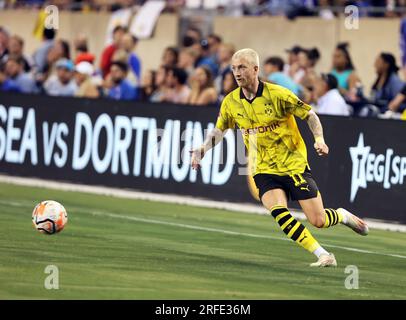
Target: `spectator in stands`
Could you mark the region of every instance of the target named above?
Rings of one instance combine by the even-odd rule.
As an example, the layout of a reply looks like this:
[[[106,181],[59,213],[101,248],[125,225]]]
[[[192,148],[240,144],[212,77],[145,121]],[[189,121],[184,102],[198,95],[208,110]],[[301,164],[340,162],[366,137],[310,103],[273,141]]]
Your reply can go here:
[[[162,57],[161,65],[163,65],[169,67],[176,67],[178,60],[179,52],[177,48],[173,47],[167,47],[164,51]]]
[[[124,50],[127,56],[127,61],[129,68],[129,76],[126,78],[135,86],[139,86],[141,81],[141,61],[139,57],[135,52],[136,47],[138,42],[138,39],[130,33],[128,32],[122,36],[120,43],[120,48]]]
[[[389,110],[392,112],[403,113],[406,109],[406,83],[402,88],[400,92],[397,94],[395,98],[391,100],[388,106],[388,110]]]
[[[304,71],[304,76],[300,79],[299,84],[311,90],[312,86],[313,88],[314,81],[317,77],[317,74],[315,70],[315,67],[320,58],[320,52],[316,47],[311,49],[303,49],[298,55],[298,60],[300,68]]]
[[[45,70],[47,63],[48,52],[50,51],[54,44],[54,40],[56,33],[55,29],[50,29],[44,28],[43,35],[43,41],[40,47],[35,51],[33,55],[33,59],[35,70],[36,73],[41,74],[45,72]]]
[[[401,20],[400,33],[400,42],[401,56],[401,60],[403,71],[403,77],[405,80],[406,76],[406,15],[404,15]]]
[[[208,40],[205,39],[201,41],[200,45],[196,45],[192,47],[199,52],[199,55],[195,64],[195,67],[203,66],[207,66],[210,70],[213,76],[216,77],[218,72],[217,56],[211,56],[211,52]]]
[[[47,53],[46,62],[42,72],[36,74],[36,80],[39,86],[42,86],[49,77],[55,75],[56,71],[55,65],[57,61],[61,59],[65,59],[70,60],[70,46],[67,40],[59,39],[54,41],[52,46]]]
[[[21,58],[24,62],[24,71],[28,73],[31,69],[31,63],[28,59],[23,53],[24,49],[24,42],[23,38],[17,35],[13,35],[9,40],[8,47],[9,56],[11,56]]]
[[[320,0],[317,2],[319,2],[318,4],[320,8],[319,13],[319,17],[321,17],[323,19],[330,20],[335,18],[335,16],[332,10],[331,9],[332,1],[330,0]]]
[[[290,90],[298,96],[301,94],[301,86],[296,83],[288,76],[283,72],[284,62],[281,57],[273,56],[266,60],[264,65],[264,69],[266,80],[270,82],[284,87]]]
[[[211,34],[209,35],[208,35],[207,39],[209,50],[210,56],[214,58],[212,59],[216,59],[219,48],[222,43],[222,37],[216,34]]]
[[[75,65],[76,65],[83,61],[89,62],[89,63],[93,64],[95,59],[95,55],[89,52],[88,45],[88,41],[87,37],[83,34],[79,34],[75,39],[74,41],[75,57]]]
[[[188,27],[183,37],[182,42],[183,47],[190,47],[194,45],[200,45],[200,43],[202,39],[202,34],[201,30],[195,27],[191,26],[192,27]]]
[[[388,109],[393,112],[397,112],[401,113],[405,111],[406,109],[406,84],[404,84],[402,88],[402,89],[390,103],[389,101]]]
[[[369,6],[373,7],[375,9],[382,9],[380,10],[372,10],[368,12],[368,16],[377,18],[380,17],[380,18],[385,17],[386,14],[389,13],[389,12],[385,10],[385,9],[387,5],[387,0],[370,0],[367,2]]]
[[[0,91],[11,92],[20,92],[19,88],[15,82],[8,78],[5,69],[5,65],[0,63]]]
[[[78,87],[77,91],[75,92],[75,96],[78,97],[93,98],[97,98],[101,95],[96,85],[92,82],[92,77],[94,73],[94,68],[92,64],[86,61],[83,61],[75,66],[75,80]]]
[[[113,42],[104,49],[102,53],[101,58],[100,67],[102,71],[103,78],[105,78],[110,71],[110,68],[112,64],[112,58],[114,54],[114,53],[119,46],[120,40],[121,42],[121,38],[126,32],[126,28],[122,26],[118,26],[114,28],[113,33]]]
[[[305,72],[300,66],[299,63],[299,53],[305,50],[301,47],[297,45],[296,45],[291,48],[285,50],[288,54],[288,60],[286,64],[284,66],[284,73],[294,80],[298,84],[303,77]]]
[[[166,93],[169,89],[167,86],[167,76],[169,68],[165,66],[161,65],[157,72],[155,80],[156,80],[156,90],[151,93],[149,100],[152,102],[162,102],[166,94]]]
[[[167,84],[169,88],[166,92],[163,98],[163,101],[179,104],[183,104],[187,103],[191,90],[187,85],[187,80],[188,76],[186,72],[182,69],[175,67],[173,68],[169,68],[167,78]]]
[[[377,57],[375,62],[375,66],[377,77],[375,82],[372,87],[371,94],[371,99],[374,104],[380,108],[381,112],[385,112],[388,108],[389,102],[393,100],[399,92],[400,93],[404,85],[404,84],[398,76],[398,72],[399,68],[396,63],[395,57],[391,53],[387,53],[383,52]]]
[[[0,63],[5,63],[7,59],[8,54],[8,50],[9,34],[7,30],[4,27],[0,26]]]
[[[293,20],[297,18],[297,17],[308,16],[315,16],[318,12],[314,10],[317,5],[316,0],[287,0],[287,8],[286,13],[285,13],[287,18]]]
[[[53,64],[60,59],[64,58],[70,60],[71,55],[70,52],[70,45],[68,41],[61,39],[59,39],[54,42],[54,44],[48,52],[47,57],[47,65],[44,69],[52,69]]]
[[[48,78],[44,84],[44,89],[46,94],[53,96],[74,96],[78,88],[73,78],[74,70],[74,65],[72,61],[66,58],[61,58],[55,63],[56,73]]]
[[[157,72],[153,70],[148,70],[144,75],[143,77],[142,84],[140,91],[140,100],[143,101],[149,101],[152,94],[156,91],[157,87],[156,82],[156,76]]]
[[[205,66],[201,66],[196,69],[192,77],[190,82],[192,90],[188,99],[188,103],[195,105],[204,105],[216,103],[218,95],[214,86],[213,81],[213,77],[209,68]]]
[[[232,72],[229,68],[224,74],[223,72],[223,76],[220,94],[218,98],[218,102],[221,103],[224,98],[231,92],[237,88],[238,88],[238,85]]]
[[[118,61],[116,61],[111,63],[111,78],[113,85],[113,87],[109,89],[108,97],[115,100],[133,100],[137,99],[138,93],[135,87],[126,79],[128,71],[128,64]]]
[[[13,83],[13,86],[17,87],[19,92],[26,93],[37,93],[38,91],[35,81],[31,74],[24,72],[24,60],[20,57],[9,57],[6,63],[5,70],[9,81]]]
[[[358,76],[355,71],[354,65],[353,65],[351,57],[348,50],[348,43],[339,43],[336,48],[333,54],[332,64],[333,66],[331,73],[337,78],[338,82],[340,93],[351,100],[355,99],[351,99],[351,95],[353,95],[356,91],[357,84],[361,82]]]
[[[192,48],[182,48],[179,55],[179,60],[177,66],[177,67],[185,70],[188,74],[190,77],[193,73],[195,68],[194,67],[198,57],[198,53]]]
[[[217,52],[217,61],[219,65],[219,69],[218,74],[214,81],[217,92],[222,92],[222,84],[225,74],[229,72],[230,71],[231,59],[235,51],[235,49],[234,45],[227,43],[223,43],[219,45]]]
[[[348,116],[350,115],[350,107],[346,103],[344,99],[340,93],[338,89],[338,82],[336,78],[333,74],[322,74],[320,78],[316,81],[315,86],[315,94],[317,102],[317,114],[322,114]]]
[[[318,75],[315,70],[315,67],[320,57],[320,54],[317,48],[310,49],[303,49],[298,55],[298,61],[300,68],[305,72],[299,83],[301,86],[303,92],[302,97],[303,100],[308,103],[312,102],[314,86],[317,79]]]

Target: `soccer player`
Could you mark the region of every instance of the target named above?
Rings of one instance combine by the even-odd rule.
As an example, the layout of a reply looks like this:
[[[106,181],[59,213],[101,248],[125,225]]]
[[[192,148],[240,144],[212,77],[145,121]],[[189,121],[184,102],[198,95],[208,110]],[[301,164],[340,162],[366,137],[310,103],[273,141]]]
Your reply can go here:
[[[248,153],[250,167],[262,203],[270,212],[285,234],[305,249],[317,256],[318,261],[309,265],[313,267],[321,267],[338,266],[333,254],[326,251],[311,234],[308,229],[291,215],[287,206],[288,199],[297,200],[311,224],[318,228],[329,228],[341,222],[363,236],[368,234],[368,226],[364,221],[342,208],[334,209],[324,209],[321,195],[311,173],[307,158],[307,150],[296,123],[295,116],[307,122],[315,140],[314,147],[318,155],[326,156],[330,150],[323,139],[323,130],[320,120],[311,107],[300,100],[289,90],[277,85],[261,82],[258,77],[259,71],[259,56],[253,49],[243,49],[236,52],[232,58],[232,70],[239,87],[227,95],[223,100],[215,128],[208,134],[203,144],[198,148],[191,151],[191,164],[193,169],[197,170],[205,153],[221,141],[227,129],[234,129],[237,124],[242,134]]]

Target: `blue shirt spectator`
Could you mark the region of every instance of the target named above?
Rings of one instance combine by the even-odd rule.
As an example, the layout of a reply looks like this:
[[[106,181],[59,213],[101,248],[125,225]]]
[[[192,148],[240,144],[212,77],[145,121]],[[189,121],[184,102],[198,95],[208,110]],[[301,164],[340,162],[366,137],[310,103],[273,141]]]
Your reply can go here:
[[[402,66],[405,67],[406,65],[406,17],[401,20],[400,33],[400,45],[402,61]]]
[[[399,93],[400,93],[404,85],[402,81],[398,76],[397,71],[398,73],[399,68],[396,64],[395,58],[392,54],[383,52],[376,59],[375,63],[375,67],[377,75],[377,78],[372,88],[371,97],[372,95],[372,102],[380,108],[381,112],[385,112],[388,108],[388,103]]]
[[[13,79],[13,81],[18,88],[20,92],[25,93],[38,93],[38,88],[36,85],[36,83],[31,74],[26,73],[22,72],[17,77]]]
[[[10,79],[7,78],[7,75],[6,75],[4,66],[0,65],[0,91],[16,92],[20,92],[20,91],[16,83]]]
[[[116,100],[135,100],[137,97],[137,92],[136,90],[127,80],[123,79],[120,83],[111,88],[110,89],[108,93],[108,97],[113,99]]]
[[[290,90],[296,95],[300,95],[302,90],[300,85],[299,85],[291,78],[283,72],[284,65],[284,61],[279,57],[269,57],[265,62],[264,69],[266,74],[267,80],[273,83],[284,87]]]
[[[55,30],[53,29],[49,29],[45,28],[43,34],[43,42],[41,46],[34,52],[33,57],[34,67],[37,73],[43,73],[45,70],[47,63],[47,57],[49,50],[54,46]]]
[[[137,99],[138,93],[136,89],[129,81],[125,79],[127,75],[128,69],[128,65],[122,62],[112,62],[110,73],[111,81],[113,82],[113,86],[109,89],[108,93],[108,97],[117,100],[133,100]]]
[[[275,72],[271,74],[270,74],[268,78],[269,81],[284,87],[288,89],[297,95],[301,94],[301,87],[296,83],[288,76],[282,72]]]
[[[196,68],[198,67],[205,66],[209,68],[213,76],[216,77],[218,73],[219,67],[217,63],[213,57],[203,57],[199,59],[196,64]]]
[[[11,92],[21,92],[19,88],[16,83],[8,79],[5,80],[5,81],[0,84],[0,91]]]
[[[56,69],[56,74],[51,76],[44,84],[44,88],[45,92],[49,95],[56,96],[74,96],[78,88],[74,79],[73,80],[74,65],[72,61],[66,58],[62,58],[57,61],[55,65]]]
[[[197,59],[195,66],[197,68],[203,66],[205,66],[209,68],[214,78],[218,75],[219,68],[217,60],[216,55],[212,55],[210,51],[210,47],[208,41],[206,40],[202,40],[200,44],[202,52],[201,56]]]
[[[130,33],[125,33],[122,37],[120,43],[120,47],[125,51],[128,56],[128,62],[127,60],[128,66],[130,71],[127,76],[127,80],[129,80],[136,86],[140,86],[141,78],[141,61],[137,54],[134,52],[138,43],[138,39]]]
[[[128,60],[129,66],[130,66],[132,71],[135,75],[137,79],[138,84],[139,84],[141,77],[141,62],[139,58],[135,53],[131,53],[129,56],[129,62]]]
[[[38,89],[35,81],[31,74],[26,73],[23,71],[24,67],[24,60],[20,57],[16,58],[9,58],[7,62],[5,67],[5,71],[9,81],[8,84],[9,87],[17,87],[19,92],[26,93],[37,93]]]

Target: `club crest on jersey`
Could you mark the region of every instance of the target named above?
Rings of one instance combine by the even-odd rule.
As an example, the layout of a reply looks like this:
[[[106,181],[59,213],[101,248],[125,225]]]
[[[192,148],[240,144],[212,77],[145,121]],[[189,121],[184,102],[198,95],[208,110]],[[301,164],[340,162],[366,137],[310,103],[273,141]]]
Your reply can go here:
[[[273,111],[271,107],[271,104],[267,104],[269,103],[265,104],[265,114],[269,116],[271,116]]]

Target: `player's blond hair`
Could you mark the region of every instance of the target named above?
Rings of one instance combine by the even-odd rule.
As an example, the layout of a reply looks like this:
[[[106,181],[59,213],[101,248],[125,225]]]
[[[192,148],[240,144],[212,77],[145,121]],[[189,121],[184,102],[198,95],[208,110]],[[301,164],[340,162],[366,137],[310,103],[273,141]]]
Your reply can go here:
[[[232,57],[232,60],[237,59],[244,59],[249,63],[254,66],[258,66],[259,68],[259,58],[258,53],[254,50],[250,48],[246,48],[236,51]]]

